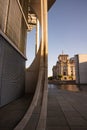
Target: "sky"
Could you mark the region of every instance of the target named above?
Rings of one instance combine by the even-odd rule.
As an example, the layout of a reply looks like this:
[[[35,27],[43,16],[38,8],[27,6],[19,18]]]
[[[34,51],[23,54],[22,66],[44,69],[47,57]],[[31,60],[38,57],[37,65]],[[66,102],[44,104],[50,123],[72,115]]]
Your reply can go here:
[[[64,54],[68,54],[70,58],[77,54],[87,54],[87,0],[56,0],[56,1],[50,10],[49,9],[48,16],[48,76],[52,76],[52,68],[54,64],[55,66],[58,59],[58,55],[62,54],[62,50]],[[32,62],[35,56],[35,34],[36,32],[34,28],[32,31],[33,32],[28,33],[27,38],[27,54],[26,52],[27,57],[28,61],[27,59],[26,67],[28,67]]]

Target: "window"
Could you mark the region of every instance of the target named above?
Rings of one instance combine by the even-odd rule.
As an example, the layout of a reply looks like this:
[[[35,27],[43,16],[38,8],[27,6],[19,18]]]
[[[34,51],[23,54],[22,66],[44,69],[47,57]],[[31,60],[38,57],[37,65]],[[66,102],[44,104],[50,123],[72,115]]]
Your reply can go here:
[[[63,72],[63,75],[66,75],[66,72]]]

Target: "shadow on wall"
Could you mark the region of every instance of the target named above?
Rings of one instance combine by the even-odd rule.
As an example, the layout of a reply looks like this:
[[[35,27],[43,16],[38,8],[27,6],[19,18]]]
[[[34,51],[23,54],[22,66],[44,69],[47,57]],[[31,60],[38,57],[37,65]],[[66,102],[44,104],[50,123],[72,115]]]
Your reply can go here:
[[[16,99],[24,94],[25,90],[25,60],[12,46],[8,43],[9,42],[5,40],[3,36],[0,35],[0,106],[6,105],[8,103]]]

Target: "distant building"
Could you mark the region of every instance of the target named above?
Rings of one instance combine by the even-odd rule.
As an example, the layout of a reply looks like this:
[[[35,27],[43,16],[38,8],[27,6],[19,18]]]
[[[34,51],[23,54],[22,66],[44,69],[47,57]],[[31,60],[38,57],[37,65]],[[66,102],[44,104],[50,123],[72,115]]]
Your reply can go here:
[[[77,54],[79,55],[75,55],[75,65],[76,67],[75,66],[76,70],[76,83],[79,84],[87,84],[87,54]]]
[[[55,66],[54,65],[52,69],[53,73],[53,78],[55,79],[68,80],[75,80],[75,62],[74,58],[70,58],[69,60],[69,56],[66,54],[62,54],[58,56],[58,60]]]

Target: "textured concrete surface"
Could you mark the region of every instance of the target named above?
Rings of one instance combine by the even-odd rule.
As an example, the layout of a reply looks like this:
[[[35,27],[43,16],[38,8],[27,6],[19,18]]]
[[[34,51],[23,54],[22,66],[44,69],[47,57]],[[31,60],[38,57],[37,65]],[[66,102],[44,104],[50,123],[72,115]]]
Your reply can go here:
[[[48,84],[49,89],[48,98],[48,110],[47,121],[47,125],[46,130],[87,130],[87,92],[87,88],[86,88],[87,86],[85,86],[81,87],[83,88],[82,91],[78,91],[74,92],[62,89],[60,85],[54,85],[50,84],[49,86]],[[73,88],[73,85],[72,86]]]
[[[14,100],[20,97],[24,94],[25,88],[25,59],[18,53],[17,52],[12,46],[11,47],[9,43],[2,34],[1,36],[0,34],[0,107],[5,105]]]
[[[31,94],[30,96],[26,95],[21,98],[12,102],[5,106],[1,108],[0,109],[0,130],[13,130],[13,129],[18,123],[21,119],[25,113],[31,102],[33,96]]]

